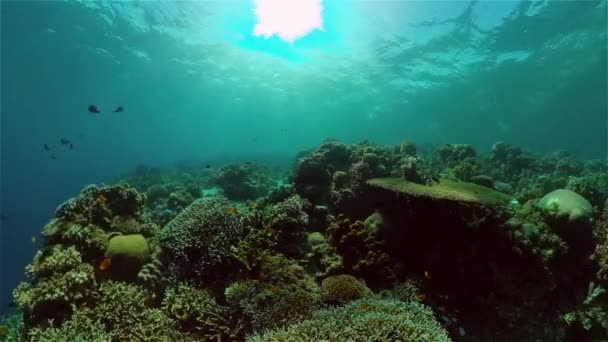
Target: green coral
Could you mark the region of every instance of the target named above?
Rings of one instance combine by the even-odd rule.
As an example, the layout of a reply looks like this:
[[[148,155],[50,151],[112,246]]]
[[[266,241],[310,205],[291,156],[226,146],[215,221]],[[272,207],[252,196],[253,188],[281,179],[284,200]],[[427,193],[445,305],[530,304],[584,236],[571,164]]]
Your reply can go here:
[[[249,274],[250,280],[237,281],[226,288],[225,295],[227,302],[233,307],[241,311],[251,322],[254,329],[263,329],[283,325],[295,320],[308,317],[317,306],[320,297],[318,287],[313,278],[308,275],[303,268],[291,260],[281,255],[274,255],[266,253],[261,253],[258,262]]]
[[[321,286],[321,300],[325,303],[331,305],[344,305],[352,301],[366,297],[371,295],[371,290],[363,283],[351,275],[338,275],[334,276],[331,276],[323,280]]]
[[[53,342],[58,341],[91,342],[112,342],[112,336],[106,332],[105,327],[101,322],[92,319],[81,312],[77,311],[70,319],[65,321],[59,327],[52,326],[44,328],[38,327],[31,329],[28,333],[28,341],[35,342]]]
[[[214,271],[221,271],[220,265],[225,262],[231,250],[238,242],[243,230],[243,226],[240,217],[230,209],[229,203],[225,199],[215,198],[211,199],[200,199],[194,202],[185,209],[166,226],[160,233],[160,246],[166,253],[169,265],[169,269],[173,275],[181,277],[185,280],[189,279],[196,280],[202,280]]]
[[[95,322],[100,322],[114,341],[166,341],[186,339],[186,336],[175,330],[175,322],[164,314],[162,310],[151,306],[153,299],[142,287],[122,282],[108,281],[99,286],[100,300],[94,305],[82,308],[82,314]]]
[[[587,296],[579,306],[575,310],[564,315],[563,318],[569,326],[579,326],[588,331],[599,340],[603,340],[608,338],[608,291],[602,287],[590,282],[588,289]]]
[[[206,289],[199,289],[184,283],[166,289],[162,307],[164,312],[178,323],[181,331],[185,331],[197,336],[206,341],[221,341],[242,339],[242,331],[239,321],[232,321],[227,307],[219,306],[215,300]]]
[[[37,253],[32,263],[26,267],[26,275],[32,279],[32,283],[21,282],[13,292],[15,303],[26,311],[27,321],[38,322],[52,318],[62,319],[72,312],[71,305],[81,303],[90,298],[96,287],[93,266],[82,262],[81,254],[73,246],[66,248],[60,245],[56,245]]]
[[[404,302],[420,301],[420,290],[414,281],[409,280],[398,284],[390,291],[390,295]]]
[[[328,310],[321,310],[315,313],[312,318],[288,326],[249,337],[249,342],[278,341],[292,341],[296,342],[315,341],[409,341],[432,342],[451,341],[447,333],[435,319],[431,309],[416,302],[410,302],[406,303],[394,300],[382,300],[374,298],[353,301],[346,306]]]

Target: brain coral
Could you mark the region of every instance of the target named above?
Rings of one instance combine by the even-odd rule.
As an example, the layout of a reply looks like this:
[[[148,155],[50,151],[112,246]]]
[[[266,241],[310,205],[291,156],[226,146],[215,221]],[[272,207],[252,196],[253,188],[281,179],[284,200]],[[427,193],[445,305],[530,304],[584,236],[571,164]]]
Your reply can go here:
[[[186,279],[195,279],[209,275],[214,266],[221,264],[230,253],[231,249],[238,241],[243,230],[243,226],[238,214],[231,211],[227,200],[218,198],[200,199],[194,202],[186,208],[167,225],[160,233],[160,246],[166,253],[169,265],[169,270],[176,275],[182,276]]]
[[[321,287],[321,298],[324,303],[331,305],[343,305],[358,299],[369,296],[371,292],[366,285],[351,275],[337,275],[335,276],[331,276],[323,280]]]
[[[451,341],[447,333],[435,319],[431,310],[427,307],[416,302],[405,303],[397,300],[381,300],[373,298],[354,301],[346,306],[328,310],[317,311],[312,318],[286,327],[255,335],[249,338],[249,342],[275,341],[292,342],[319,341],[401,341],[434,342]]]
[[[570,222],[581,220],[585,220],[591,218],[593,211],[591,204],[584,198],[578,194],[570,190],[562,189],[558,189],[546,195],[540,200],[539,205],[546,210],[555,211],[559,216],[564,215]]]

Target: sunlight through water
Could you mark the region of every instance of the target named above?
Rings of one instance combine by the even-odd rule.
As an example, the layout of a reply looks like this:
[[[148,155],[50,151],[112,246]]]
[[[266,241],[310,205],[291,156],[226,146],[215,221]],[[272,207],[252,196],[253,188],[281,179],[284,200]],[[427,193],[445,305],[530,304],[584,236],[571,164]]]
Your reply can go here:
[[[291,43],[305,36],[316,29],[323,31],[323,26],[322,13],[323,9],[322,0],[254,0],[255,7],[254,12],[257,19],[257,23],[253,30],[254,36],[263,36],[266,38],[276,35],[284,41]]]

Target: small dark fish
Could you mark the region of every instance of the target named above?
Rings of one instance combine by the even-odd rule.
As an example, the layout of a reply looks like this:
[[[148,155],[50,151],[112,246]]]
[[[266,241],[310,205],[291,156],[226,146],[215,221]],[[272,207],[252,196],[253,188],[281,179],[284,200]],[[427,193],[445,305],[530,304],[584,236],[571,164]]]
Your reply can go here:
[[[211,167],[212,166],[208,164],[204,167],[207,169],[210,169]]]
[[[44,150],[47,152],[51,151],[50,150],[50,146],[49,145],[45,143],[43,146]]]
[[[0,214],[0,222],[3,222],[8,220],[8,216],[4,214]]]
[[[51,155],[51,159],[56,160],[57,159],[55,155]]]
[[[436,182],[439,183],[440,183],[440,182],[439,178],[435,177],[436,176],[431,176],[431,179]]]
[[[119,106],[113,111],[116,112],[123,112],[124,108],[123,106]]]
[[[92,113],[101,113],[101,110],[95,105],[89,105],[88,107],[88,111]]]
[[[72,151],[74,149],[74,145],[71,143],[70,142],[69,147]]]
[[[67,145],[72,143],[68,140],[64,138],[62,138],[61,137],[60,142],[62,145]]]

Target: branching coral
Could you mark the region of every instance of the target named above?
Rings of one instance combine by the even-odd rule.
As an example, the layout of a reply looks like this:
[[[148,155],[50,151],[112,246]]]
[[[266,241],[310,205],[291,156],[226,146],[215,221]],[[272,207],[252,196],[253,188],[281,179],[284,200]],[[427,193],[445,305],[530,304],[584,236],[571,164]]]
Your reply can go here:
[[[75,341],[80,342],[92,341],[97,342],[113,342],[111,334],[107,333],[103,324],[88,317],[83,313],[77,311],[73,316],[58,327],[52,326],[46,328],[36,327],[32,329],[28,332],[27,340],[33,342]]]
[[[354,301],[346,306],[328,310],[321,310],[315,313],[311,319],[296,323],[292,325],[249,337],[249,342],[276,341],[310,342],[315,341],[410,341],[431,342],[451,341],[447,333],[435,319],[430,309],[416,302],[410,302],[406,303],[392,300],[381,300],[373,298]]]
[[[270,210],[269,217],[269,221],[266,227],[270,232],[275,232],[278,245],[278,250],[290,256],[296,257],[301,256],[305,238],[304,233],[309,223],[309,217],[306,211],[310,209],[310,204],[297,195],[295,195],[277,204]]]
[[[244,333],[239,320],[232,321],[227,307],[223,307],[217,304],[215,300],[207,290],[195,288],[190,285],[182,283],[176,286],[168,288],[165,293],[165,297],[162,304],[163,311],[178,323],[181,331],[185,331],[206,341],[235,341],[243,338],[242,334]]]
[[[20,283],[13,293],[16,304],[25,310],[26,320],[29,323],[41,322],[47,319],[53,319],[62,320],[72,312],[72,305],[85,302],[93,296],[96,286],[92,265],[83,263],[79,252],[73,247],[66,248],[57,245],[37,253],[32,263],[26,267],[26,275],[32,279],[32,283]]]
[[[225,261],[231,250],[240,238],[243,228],[241,220],[237,214],[231,211],[227,201],[221,198],[199,199],[185,209],[163,229],[160,235],[160,246],[167,254],[169,269],[175,276],[201,281],[212,273],[215,267]]]
[[[230,285],[225,291],[226,300],[231,306],[241,311],[250,321],[254,329],[263,329],[282,325],[295,320],[307,317],[315,309],[319,299],[319,289],[313,279],[307,274],[303,268],[291,260],[279,255],[274,255],[263,253],[259,256],[258,263],[249,274],[250,280],[238,281]]]
[[[594,340],[605,340],[608,336],[608,291],[600,286],[590,282],[586,297],[580,305],[575,310],[564,315],[563,318],[569,326],[582,327],[584,330],[589,331]]]
[[[394,277],[393,273],[390,268],[390,257],[384,252],[382,243],[375,238],[367,229],[364,223],[360,221],[352,222],[340,214],[337,220],[328,227],[327,232],[329,235],[329,242],[332,247],[336,249],[337,253],[342,256],[344,271],[349,274],[361,277],[373,288],[392,281]]]

